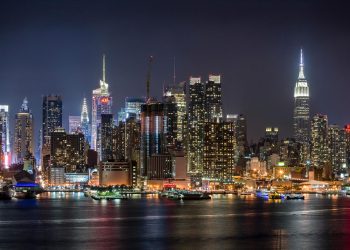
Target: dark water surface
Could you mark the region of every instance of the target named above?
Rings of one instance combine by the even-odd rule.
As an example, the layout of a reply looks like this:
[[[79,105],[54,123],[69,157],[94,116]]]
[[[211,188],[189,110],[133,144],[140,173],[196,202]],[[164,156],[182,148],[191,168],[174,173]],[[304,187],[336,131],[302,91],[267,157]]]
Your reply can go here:
[[[82,193],[57,193],[40,197],[36,200],[22,200],[0,201],[0,249],[146,249],[350,249],[350,198],[345,197],[308,195],[304,201],[297,200],[277,202],[266,201],[250,197],[239,197],[230,195],[222,196],[215,196],[212,200],[200,201],[175,201],[163,199],[159,199],[155,196],[139,197],[135,199],[114,201],[95,201],[89,198],[85,198]]]

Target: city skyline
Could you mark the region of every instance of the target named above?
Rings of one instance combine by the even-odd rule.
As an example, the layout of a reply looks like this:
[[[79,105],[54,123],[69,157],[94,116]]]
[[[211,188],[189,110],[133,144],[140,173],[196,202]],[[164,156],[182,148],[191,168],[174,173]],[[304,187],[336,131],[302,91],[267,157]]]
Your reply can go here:
[[[0,208],[0,249],[42,248],[47,249],[322,249],[345,249],[350,235],[348,226],[350,201],[350,118],[347,102],[350,91],[350,41],[349,22],[350,0],[173,0],[5,0],[0,3]]]
[[[348,122],[345,100],[348,88],[347,83],[350,79],[346,66],[346,59],[350,53],[348,46],[348,38],[342,35],[346,27],[342,21],[345,16],[344,5],[333,5],[331,13],[324,11],[327,5],[322,2],[317,5],[299,3],[292,6],[290,1],[280,5],[274,1],[269,1],[258,10],[250,7],[242,2],[232,3],[219,2],[216,4],[204,1],[198,7],[205,17],[210,8],[214,14],[207,20],[199,14],[191,15],[196,7],[195,1],[187,5],[182,2],[174,9],[181,12],[181,18],[173,14],[172,9],[158,2],[154,17],[137,27],[145,18],[144,12],[126,3],[120,5],[106,1],[107,10],[104,4],[89,3],[83,6],[86,13],[95,13],[91,16],[78,13],[75,17],[68,14],[80,6],[79,1],[71,4],[65,1],[39,5],[35,3],[24,13],[22,8],[8,2],[2,10],[2,18],[6,18],[9,13],[18,13],[18,19],[14,20],[10,18],[3,20],[0,33],[7,38],[0,42],[0,51],[2,55],[0,80],[3,86],[0,96],[2,103],[10,106],[11,119],[26,95],[32,107],[34,119],[40,120],[40,101],[43,95],[52,94],[63,95],[64,126],[68,128],[68,115],[79,115],[81,103],[84,96],[88,98],[88,106],[91,107],[89,96],[101,77],[100,57],[105,52],[107,56],[107,78],[114,101],[112,113],[116,114],[123,105],[125,97],[145,96],[146,86],[147,60],[150,55],[154,55],[151,89],[152,96],[160,97],[162,93],[162,85],[173,83],[173,61],[176,56],[176,81],[188,80],[191,75],[204,77],[212,73],[222,75],[223,103],[224,113],[244,113],[247,119],[249,140],[257,140],[263,133],[266,126],[278,126],[282,137],[292,136],[293,92],[298,70],[298,51],[302,47],[305,53],[306,74],[313,93],[310,98],[311,116],[317,113],[328,114],[330,122],[342,126]],[[272,21],[280,18],[276,11],[285,15],[284,22],[277,24]],[[269,22],[261,16],[262,11],[272,14]],[[109,19],[95,22],[106,13]],[[236,10],[231,13],[224,8],[229,7]],[[124,13],[118,13],[118,7],[123,7]],[[131,13],[134,18],[126,17],[125,13]],[[209,42],[201,42],[203,37],[207,37]],[[211,22],[222,25],[207,26]],[[139,43],[148,38],[146,45]],[[147,11],[151,7],[142,5]],[[68,25],[66,14],[70,16]],[[93,26],[83,26],[83,22]],[[237,27],[236,23],[240,23],[243,27]],[[254,74],[247,73],[253,69]],[[153,29],[160,31],[154,34]],[[44,21],[39,26],[38,21]],[[293,16],[296,9],[298,14]],[[173,27],[173,31],[167,27]]]

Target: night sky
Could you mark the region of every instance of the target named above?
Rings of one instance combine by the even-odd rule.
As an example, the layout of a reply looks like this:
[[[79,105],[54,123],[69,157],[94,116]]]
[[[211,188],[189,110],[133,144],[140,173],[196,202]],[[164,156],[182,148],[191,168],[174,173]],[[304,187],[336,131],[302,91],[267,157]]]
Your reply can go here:
[[[282,136],[292,136],[293,92],[298,73],[299,51],[302,46],[304,51],[305,73],[309,83],[311,96],[311,114],[323,113],[328,115],[330,123],[336,123],[342,126],[350,122],[349,109],[350,77],[350,8],[345,1],[262,1],[258,0],[226,1],[82,1],[56,1],[52,0],[34,1],[11,1],[0,2],[0,104],[9,104],[12,121],[26,95],[35,118],[36,131],[41,125],[41,107],[42,95],[53,93],[63,95],[65,127],[68,127],[68,115],[80,115],[82,99],[85,94],[91,107],[91,91],[98,87],[102,72],[102,54],[106,52],[107,68],[107,78],[114,101],[113,108],[115,114],[124,104],[125,96],[145,96],[146,86],[147,58],[152,54],[155,58],[152,75],[151,92],[153,96],[161,97],[162,85],[172,83],[173,71],[173,57],[176,56],[176,73],[178,81],[188,80],[189,76],[201,76],[205,81],[210,73],[222,74],[224,113],[244,113],[247,117],[249,138],[254,140],[263,135],[265,126],[279,126]]]

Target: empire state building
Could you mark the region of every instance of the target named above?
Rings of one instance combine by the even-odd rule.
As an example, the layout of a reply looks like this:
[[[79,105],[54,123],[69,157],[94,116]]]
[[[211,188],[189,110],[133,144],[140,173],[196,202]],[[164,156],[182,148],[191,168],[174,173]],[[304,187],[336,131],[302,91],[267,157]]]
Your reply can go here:
[[[294,93],[294,125],[294,137],[298,143],[309,143],[310,119],[309,95],[309,89],[307,81],[304,74],[303,53],[301,49],[300,57],[299,74],[298,79],[295,86]]]

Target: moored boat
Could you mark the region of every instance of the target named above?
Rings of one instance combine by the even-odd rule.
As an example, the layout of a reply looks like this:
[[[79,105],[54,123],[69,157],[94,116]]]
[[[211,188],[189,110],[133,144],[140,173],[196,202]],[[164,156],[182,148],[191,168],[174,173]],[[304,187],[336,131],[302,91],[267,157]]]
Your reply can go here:
[[[211,199],[211,196],[206,192],[196,191],[182,190],[178,190],[174,189],[176,190],[168,190],[165,197],[169,198],[167,199],[182,200],[204,200]]]
[[[289,200],[295,200],[300,199],[304,200],[304,198],[305,198],[303,194],[299,193],[289,193],[285,195],[286,199]]]
[[[211,197],[208,193],[204,192],[195,192],[187,191],[185,192],[181,192],[180,195],[180,199],[185,200],[204,200],[211,199]]]
[[[283,199],[284,197],[284,195],[276,192],[271,193],[269,195],[269,199]]]
[[[95,200],[109,200],[124,199],[129,199],[125,196],[121,195],[104,195],[92,194],[90,197]]]
[[[269,191],[265,189],[258,189],[257,191],[256,189],[255,195],[260,198],[268,198],[269,194]]]

